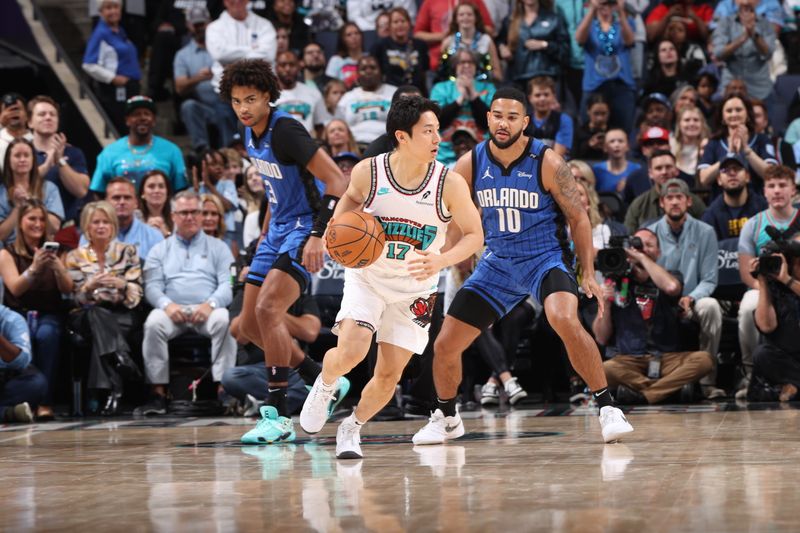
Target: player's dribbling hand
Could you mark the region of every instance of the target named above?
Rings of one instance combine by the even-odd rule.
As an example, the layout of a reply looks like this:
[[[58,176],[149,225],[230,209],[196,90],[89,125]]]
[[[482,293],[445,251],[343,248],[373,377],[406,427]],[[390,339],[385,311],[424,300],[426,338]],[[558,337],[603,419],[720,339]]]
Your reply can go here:
[[[333,216],[329,220],[324,233],[323,234],[322,238],[324,251],[329,256],[331,256],[330,251],[329,253],[327,238],[329,228],[333,226],[335,223]]]
[[[602,317],[604,313],[605,301],[603,297],[603,292],[594,277],[594,275],[590,276],[584,275],[581,285],[585,295],[589,298],[595,298],[598,304],[598,317]]]
[[[429,278],[439,273],[445,267],[444,260],[440,254],[433,254],[428,251],[418,249],[414,251],[421,257],[409,261],[408,272],[415,280],[421,281]]]
[[[321,237],[310,237],[309,238],[303,250],[303,255],[302,264],[310,274],[320,271],[323,265],[325,248]]]

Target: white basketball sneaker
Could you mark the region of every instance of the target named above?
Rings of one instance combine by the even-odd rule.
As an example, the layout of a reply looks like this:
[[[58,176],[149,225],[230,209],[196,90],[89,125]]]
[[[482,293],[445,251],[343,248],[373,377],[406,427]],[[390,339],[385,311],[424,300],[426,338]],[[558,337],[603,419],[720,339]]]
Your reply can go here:
[[[320,431],[327,421],[329,414],[329,405],[335,393],[335,384],[330,386],[324,385],[321,373],[316,379],[303,405],[299,419],[302,429],[309,434],[314,434]]]
[[[337,430],[336,445],[336,457],[339,459],[361,459],[363,456],[360,446],[360,433],[361,425],[356,423],[354,414],[344,419]]]
[[[465,434],[464,426],[461,418],[458,412],[452,417],[446,417],[440,409],[436,409],[429,419],[428,424],[421,429],[413,436],[412,441],[414,445],[421,445],[442,444],[447,441],[459,438]]]
[[[599,419],[602,430],[603,439],[605,443],[609,443],[618,442],[622,436],[633,432],[634,430],[620,409],[610,406],[605,406],[600,409]]]

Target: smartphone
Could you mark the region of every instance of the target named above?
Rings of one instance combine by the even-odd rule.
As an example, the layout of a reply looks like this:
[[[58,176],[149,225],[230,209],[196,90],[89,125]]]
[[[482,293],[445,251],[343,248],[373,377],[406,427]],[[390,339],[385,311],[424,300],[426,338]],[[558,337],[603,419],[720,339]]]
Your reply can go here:
[[[60,245],[58,242],[50,241],[44,243],[43,247],[44,251],[51,252],[58,252]]]

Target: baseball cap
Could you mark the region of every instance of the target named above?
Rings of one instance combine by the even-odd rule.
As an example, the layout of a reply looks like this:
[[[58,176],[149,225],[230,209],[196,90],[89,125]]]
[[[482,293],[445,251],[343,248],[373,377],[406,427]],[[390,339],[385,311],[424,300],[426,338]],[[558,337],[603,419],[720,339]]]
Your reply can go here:
[[[353,152],[345,151],[346,152],[341,152],[332,158],[336,162],[347,160],[351,160],[357,162],[361,160],[359,156]]]
[[[210,15],[206,7],[199,5],[195,5],[189,9],[186,14],[186,19],[188,23],[195,24],[203,22],[208,22],[210,19]]]
[[[662,93],[654,92],[646,95],[642,102],[642,108],[646,108],[649,103],[653,102],[657,102],[662,104],[668,108],[668,109],[672,109],[671,103],[667,96]]]
[[[669,132],[665,129],[657,126],[653,126],[648,128],[641,134],[640,143],[656,140],[669,141]]]
[[[155,114],[156,110],[155,104],[151,98],[147,96],[143,95],[137,95],[130,98],[126,101],[126,109],[125,114],[128,115],[140,108],[144,108],[149,110]]]
[[[451,139],[456,137],[459,134],[465,134],[472,138],[475,142],[479,142],[479,136],[477,131],[473,128],[465,124],[461,124],[452,132]]]
[[[660,195],[661,199],[669,194],[683,194],[688,197],[690,196],[690,191],[688,186],[686,182],[678,178],[671,178],[662,186]]]
[[[724,168],[728,166],[732,163],[736,163],[743,168],[747,168],[747,165],[744,159],[740,154],[732,152],[728,152],[720,161],[720,169]]]

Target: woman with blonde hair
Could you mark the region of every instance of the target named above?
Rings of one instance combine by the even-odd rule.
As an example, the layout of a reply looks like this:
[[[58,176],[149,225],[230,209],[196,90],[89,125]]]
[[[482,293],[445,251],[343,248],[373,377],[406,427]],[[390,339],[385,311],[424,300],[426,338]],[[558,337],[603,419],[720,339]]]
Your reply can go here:
[[[695,181],[698,162],[711,134],[702,111],[694,105],[680,108],[677,113],[675,129],[670,138],[670,151],[676,156],[676,165],[680,172],[680,178],[690,183]]]
[[[48,380],[47,392],[36,412],[37,420],[53,419],[53,394],[61,351],[61,337],[65,315],[63,311],[62,294],[72,294],[73,282],[58,254],[58,245],[54,249],[45,246],[47,239],[47,212],[43,203],[36,199],[26,199],[18,206],[16,218],[18,237],[13,244],[0,251],[0,273],[5,287],[3,304],[29,320],[33,362]]]
[[[122,243],[116,240],[119,225],[114,207],[105,200],[86,204],[81,215],[81,228],[88,243],[69,252],[66,259],[66,266],[73,281],[75,298],[82,307],[70,316],[71,328],[85,339],[90,340],[91,352],[87,386],[96,391],[108,391],[108,398],[100,414],[110,415],[116,414],[122,393],[123,377],[140,378],[142,373],[130,357],[131,334],[142,328],[133,309],[139,305],[143,295],[141,262],[135,246]]]
[[[200,194],[201,203],[202,229],[207,235],[220,239],[224,239],[227,229],[224,218],[224,208],[218,196],[211,194]]]
[[[245,170],[243,183],[239,190],[239,204],[240,208],[246,215],[259,210],[265,192],[264,183],[264,179],[255,166],[251,165]]]
[[[332,157],[334,157],[343,152],[351,152],[359,156],[361,155],[356,141],[347,123],[340,119],[332,119],[323,129],[322,139]]]
[[[582,160],[574,159],[567,163],[572,171],[574,177],[577,181],[581,181],[587,184],[592,191],[595,191],[596,177],[594,172],[589,164]]]

